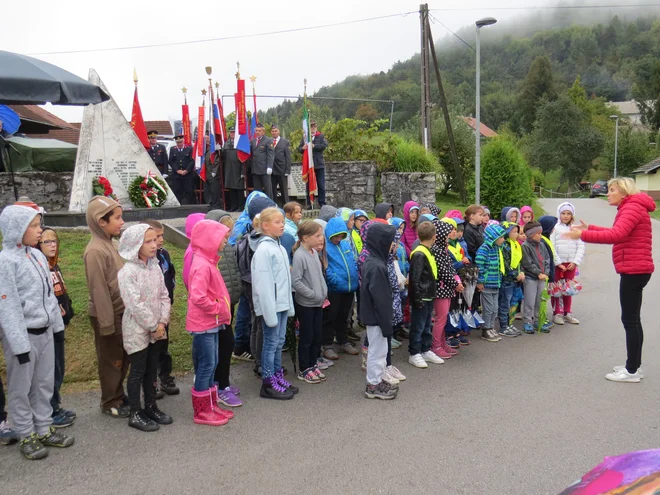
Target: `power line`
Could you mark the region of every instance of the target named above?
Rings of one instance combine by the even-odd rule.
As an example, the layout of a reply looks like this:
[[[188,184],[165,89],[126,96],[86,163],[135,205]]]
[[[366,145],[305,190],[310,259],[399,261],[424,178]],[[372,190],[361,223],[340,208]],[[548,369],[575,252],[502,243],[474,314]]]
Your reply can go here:
[[[439,23],[442,26],[448,31],[455,37],[458,39],[469,48],[475,52],[475,48],[473,47],[457,34],[453,31],[431,14],[429,14],[430,18],[435,22]]]
[[[30,53],[26,55],[37,56],[72,54],[119,51],[177,46],[251,38],[307,31],[361,23],[396,17],[403,17],[413,14],[418,14],[418,10],[399,13],[326,24],[259,33],[255,33],[223,37],[184,41],[103,48]],[[660,4],[634,4],[628,5],[619,4],[615,5],[589,5],[567,6],[543,6],[535,7],[531,6],[517,7],[475,7],[471,8],[460,7],[429,9],[429,12],[485,11],[528,10],[593,9],[603,9],[660,7]],[[444,27],[460,40],[472,49],[474,49],[435,17],[433,19]]]

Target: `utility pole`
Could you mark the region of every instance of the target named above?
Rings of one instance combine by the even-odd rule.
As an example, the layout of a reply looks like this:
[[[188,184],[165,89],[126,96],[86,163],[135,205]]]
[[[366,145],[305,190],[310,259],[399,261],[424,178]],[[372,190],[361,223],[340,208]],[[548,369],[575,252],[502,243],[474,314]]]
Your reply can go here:
[[[430,79],[429,40],[430,33],[428,17],[428,4],[420,4],[420,12],[421,54],[421,62],[420,66],[421,72],[421,128],[422,142],[427,151],[431,144],[431,121],[430,88]]]
[[[427,15],[426,22],[426,30],[429,43],[428,45],[433,62],[439,91],[439,95],[440,105],[442,109],[449,143],[453,167],[456,179],[455,181],[460,197],[461,203],[467,204],[467,192],[464,184],[463,175],[459,164],[450,116],[448,110],[446,98],[443,87],[436,54],[430,26]],[[430,100],[430,89],[429,91],[429,102]]]

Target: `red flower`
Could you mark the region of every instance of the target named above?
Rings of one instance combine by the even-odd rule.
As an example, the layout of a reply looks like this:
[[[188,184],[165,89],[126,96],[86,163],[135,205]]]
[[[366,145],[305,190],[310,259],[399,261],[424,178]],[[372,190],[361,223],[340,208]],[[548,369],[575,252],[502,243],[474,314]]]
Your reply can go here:
[[[140,187],[143,190],[147,190],[148,188],[148,186],[146,184],[142,183],[141,182]]]

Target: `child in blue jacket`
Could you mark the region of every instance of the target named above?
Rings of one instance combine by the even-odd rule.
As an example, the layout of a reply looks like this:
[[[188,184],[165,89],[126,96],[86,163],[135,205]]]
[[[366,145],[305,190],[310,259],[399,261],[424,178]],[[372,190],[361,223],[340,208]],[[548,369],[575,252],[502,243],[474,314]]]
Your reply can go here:
[[[506,232],[500,225],[489,225],[484,232],[484,242],[477,250],[475,262],[479,270],[477,282],[477,288],[481,293],[481,300],[484,323],[482,333],[482,339],[492,342],[497,342],[502,339],[494,330],[494,324],[498,311],[498,301],[499,291],[505,270],[501,247],[505,240]]]
[[[358,274],[356,260],[353,249],[346,239],[348,235],[347,225],[341,217],[334,217],[329,220],[325,230],[327,258],[326,280],[328,289],[328,299],[330,303],[324,310],[322,355],[327,359],[335,360],[339,357],[333,348],[333,341],[335,337],[340,350],[350,355],[355,355],[359,353],[348,340],[346,324],[352,304],[355,293],[358,289]]]

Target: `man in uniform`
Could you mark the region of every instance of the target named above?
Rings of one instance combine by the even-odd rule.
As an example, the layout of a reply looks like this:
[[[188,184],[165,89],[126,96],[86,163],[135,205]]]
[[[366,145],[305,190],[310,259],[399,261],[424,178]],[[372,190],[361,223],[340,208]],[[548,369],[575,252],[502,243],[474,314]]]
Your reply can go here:
[[[210,150],[210,137],[208,133],[205,137],[206,145],[206,150],[204,164],[206,168],[206,182],[204,186],[204,194],[205,200],[209,205],[209,210],[221,209],[224,208],[224,204],[222,192],[220,171],[222,164],[220,151]]]
[[[227,211],[233,212],[238,211],[242,211],[244,207],[245,195],[244,196],[245,186],[244,165],[239,159],[234,144],[235,134],[235,130],[233,127],[229,129],[229,136],[224,145],[222,151],[222,155],[224,171],[224,187],[229,190],[228,207]]]
[[[184,135],[175,135],[176,146],[170,149],[169,164],[172,171],[172,188],[175,195],[181,204],[193,204],[194,186],[196,175],[195,170],[195,163],[192,157],[192,147],[188,147],[184,146]]]
[[[270,177],[273,171],[274,154],[273,147],[273,140],[265,135],[264,125],[258,124],[255,130],[255,137],[251,141],[251,160],[254,189],[264,192],[269,198],[273,199],[272,184]]]
[[[167,151],[165,147],[157,142],[158,132],[154,130],[148,132],[148,137],[150,146],[147,150],[150,156],[156,165],[161,174],[166,178],[168,174],[168,162]]]
[[[273,125],[271,131],[271,135],[273,140],[274,160],[273,171],[271,176],[272,188],[274,199],[281,207],[289,201],[288,188],[288,177],[291,171],[291,166],[290,143],[287,139],[280,137],[280,132],[277,126]],[[277,190],[279,186],[281,201],[277,201]]]
[[[327,148],[328,144],[323,134],[318,131],[318,127],[316,122],[311,122],[310,126],[310,130],[312,137],[312,145],[314,168],[317,184],[319,205],[322,207],[326,204],[325,171],[325,166],[324,162],[323,151]],[[302,154],[304,150],[304,136],[297,150]],[[312,208],[309,202],[309,188],[307,184],[307,194],[306,198],[308,209]]]

